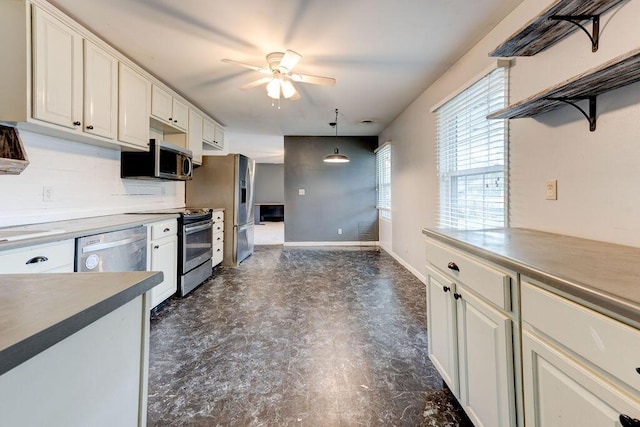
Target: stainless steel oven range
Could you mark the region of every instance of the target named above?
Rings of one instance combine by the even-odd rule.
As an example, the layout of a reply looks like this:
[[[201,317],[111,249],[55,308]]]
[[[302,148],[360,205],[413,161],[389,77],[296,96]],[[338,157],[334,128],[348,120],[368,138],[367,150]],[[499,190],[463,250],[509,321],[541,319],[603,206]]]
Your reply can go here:
[[[178,295],[184,296],[211,276],[212,272],[211,260],[213,243],[212,238],[212,210],[208,208],[186,208],[180,213],[179,226],[178,282]]]

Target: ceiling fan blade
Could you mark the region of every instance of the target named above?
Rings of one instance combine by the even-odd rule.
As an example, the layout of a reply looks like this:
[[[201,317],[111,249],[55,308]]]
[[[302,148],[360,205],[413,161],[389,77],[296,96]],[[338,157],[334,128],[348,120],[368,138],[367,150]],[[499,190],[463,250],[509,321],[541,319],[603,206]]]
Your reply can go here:
[[[287,50],[284,54],[278,66],[278,68],[281,72],[286,73],[290,72],[300,60],[303,57],[299,54],[291,50]]]
[[[264,74],[272,74],[271,70],[270,70],[253,65],[237,61],[230,59],[223,59],[220,61],[234,65],[240,66],[246,68],[263,73]]]
[[[259,86],[260,85],[265,84],[272,80],[272,77],[264,77],[262,78],[246,84],[240,87],[242,88],[239,89],[248,89]]]
[[[291,74],[290,77],[293,81],[313,84],[325,86],[334,86],[336,82],[334,78],[319,76],[300,74]]]

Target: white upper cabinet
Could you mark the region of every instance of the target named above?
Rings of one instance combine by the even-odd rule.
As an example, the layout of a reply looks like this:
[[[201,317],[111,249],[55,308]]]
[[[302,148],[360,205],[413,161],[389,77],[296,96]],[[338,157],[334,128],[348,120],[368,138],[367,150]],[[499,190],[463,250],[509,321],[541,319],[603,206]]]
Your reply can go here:
[[[118,138],[119,141],[143,148],[148,147],[149,139],[149,119],[151,104],[151,83],[144,77],[123,63],[119,63],[119,105]]]
[[[151,115],[161,121],[172,126],[180,129],[186,132],[188,128],[188,107],[183,103],[172,97],[172,95],[156,85],[153,85],[152,90],[152,98]]]
[[[212,148],[220,149],[224,148],[224,129],[220,125],[209,119],[205,119],[203,127],[203,142],[208,145]]]
[[[33,117],[37,119],[72,129],[80,129],[82,117],[83,87],[82,37],[75,31],[54,17],[34,6],[33,51]]]
[[[178,94],[45,0],[12,0],[0,2],[0,47],[4,66],[0,67],[0,121],[27,130],[68,140],[110,148],[130,150],[147,150],[150,126],[173,138],[174,144],[188,146],[189,111],[196,108]],[[200,116],[210,122],[209,143],[214,148],[220,147],[224,138],[216,135],[215,122],[200,111]]]
[[[83,130],[88,133],[111,139],[115,139],[117,135],[118,62],[116,58],[106,52],[88,40],[84,40],[84,119]]]
[[[203,117],[194,110],[189,110],[189,119],[188,142],[188,148],[193,152],[193,162],[196,164],[202,164],[202,154],[203,132]]]
[[[173,125],[185,131],[185,133],[188,129],[188,125],[189,109],[185,104],[174,98],[173,101],[173,112],[172,117]]]

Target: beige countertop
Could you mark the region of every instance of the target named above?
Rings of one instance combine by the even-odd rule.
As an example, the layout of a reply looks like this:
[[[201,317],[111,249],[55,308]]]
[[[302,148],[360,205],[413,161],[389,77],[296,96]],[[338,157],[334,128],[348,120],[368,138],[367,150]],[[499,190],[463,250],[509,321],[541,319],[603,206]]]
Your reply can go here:
[[[487,230],[456,230],[435,228],[422,230],[425,235],[483,258],[536,280],[565,296],[585,305],[637,327],[640,323],[640,248],[631,247],[526,229],[514,228]]]
[[[118,230],[172,218],[177,218],[178,214],[119,214],[52,222],[0,228],[0,236],[5,232],[17,230],[32,231],[36,233],[40,230],[56,230],[55,234],[41,235],[34,234],[34,237],[20,240],[10,241],[4,241],[0,238],[0,251],[29,246],[37,244],[52,242]]]
[[[162,272],[124,272],[122,273],[72,273],[9,275],[0,275],[0,375],[36,355],[149,290],[163,280]]]

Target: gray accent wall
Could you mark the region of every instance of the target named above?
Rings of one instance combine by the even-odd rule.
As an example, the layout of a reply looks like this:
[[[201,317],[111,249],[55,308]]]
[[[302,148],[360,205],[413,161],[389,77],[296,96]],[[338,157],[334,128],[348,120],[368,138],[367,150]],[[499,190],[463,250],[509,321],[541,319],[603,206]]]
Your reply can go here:
[[[378,217],[375,206],[376,198],[375,156],[374,151],[378,144],[378,136],[354,137],[321,137],[285,136],[284,142],[285,156],[284,166],[285,212],[285,242],[338,242],[377,241]],[[325,156],[332,153],[336,146],[344,154],[351,158],[349,163],[335,164],[322,162]],[[299,195],[299,189],[304,189],[306,195]],[[342,228],[343,234],[337,234],[338,228]]]
[[[255,203],[284,203],[284,164],[256,164],[255,181]]]

